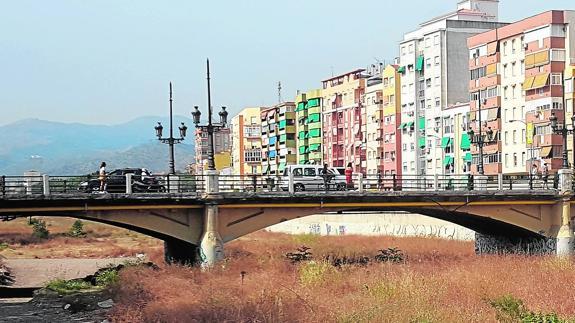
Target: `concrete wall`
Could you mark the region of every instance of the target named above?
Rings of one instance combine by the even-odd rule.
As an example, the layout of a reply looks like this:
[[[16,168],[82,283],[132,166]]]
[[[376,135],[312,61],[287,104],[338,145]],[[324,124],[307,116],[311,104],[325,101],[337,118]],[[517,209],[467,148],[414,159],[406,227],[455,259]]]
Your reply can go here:
[[[417,214],[413,214],[401,212],[387,212],[383,213],[375,212],[367,213],[340,214],[332,213],[314,215],[298,219],[287,221],[267,228],[268,231],[295,234],[345,235],[355,234],[358,235],[380,235],[403,236],[428,236],[459,240],[473,240],[476,232],[452,223]]]

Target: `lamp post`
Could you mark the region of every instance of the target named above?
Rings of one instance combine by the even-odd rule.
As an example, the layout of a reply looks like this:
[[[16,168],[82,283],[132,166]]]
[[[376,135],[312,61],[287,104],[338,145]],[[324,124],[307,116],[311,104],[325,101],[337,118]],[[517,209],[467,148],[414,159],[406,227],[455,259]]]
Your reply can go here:
[[[172,104],[173,100],[172,95],[172,84],[170,81],[169,88],[169,137],[165,138],[162,138],[163,127],[160,121],[154,128],[156,132],[156,135],[159,141],[165,144],[169,144],[169,174],[173,175],[175,172],[174,144],[178,144],[182,142],[186,136],[187,126],[182,122],[180,127],[178,128],[180,133],[180,138],[173,138],[173,123]]]
[[[555,134],[559,134],[562,136],[563,142],[562,165],[563,170],[569,168],[567,148],[567,137],[569,133],[574,134],[574,140],[575,138],[575,114],[572,118],[572,129],[567,129],[566,121],[563,117],[563,123],[561,127],[559,127],[557,119],[554,112],[552,112],[549,118],[550,123],[551,121],[551,126],[552,130]]]
[[[478,172],[480,175],[484,175],[483,147],[485,143],[483,136],[482,129],[481,111],[482,101],[485,106],[488,100],[485,99],[481,100],[481,98],[478,98],[478,106],[479,124],[478,128],[479,132],[479,137],[477,138],[474,137],[474,132],[471,128],[468,133],[471,138],[471,142],[477,144],[479,148],[479,155]],[[489,141],[494,133],[489,126],[487,132],[487,134]]]
[[[218,113],[220,117],[220,124],[212,124],[212,117],[211,94],[210,82],[209,59],[207,61],[207,78],[208,120],[207,128],[208,136],[208,171],[216,171],[214,155],[215,156],[214,148],[215,144],[214,139],[214,129],[220,129],[225,127],[227,123],[228,112],[226,111],[226,107],[223,106],[221,111]],[[193,121],[196,127],[200,127],[200,119],[201,113],[198,106],[194,106],[194,111],[191,113],[193,117]]]

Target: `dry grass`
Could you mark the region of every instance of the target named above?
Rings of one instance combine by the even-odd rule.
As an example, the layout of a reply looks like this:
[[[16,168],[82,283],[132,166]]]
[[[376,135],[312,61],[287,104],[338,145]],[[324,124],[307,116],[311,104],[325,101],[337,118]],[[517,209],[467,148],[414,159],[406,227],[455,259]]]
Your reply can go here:
[[[227,245],[227,261],[209,272],[177,266],[164,266],[158,271],[140,268],[129,269],[121,273],[121,283],[116,289],[118,305],[113,311],[112,318],[120,322],[316,322],[320,321],[339,322],[494,322],[497,313],[486,301],[509,293],[523,300],[528,308],[534,311],[556,312],[563,318],[575,318],[575,299],[571,290],[575,282],[575,262],[545,257],[526,257],[474,256],[472,243],[423,238],[364,237],[353,236],[335,237],[295,236],[258,232]],[[375,255],[378,249],[398,246],[408,257],[401,264],[375,263],[365,266],[345,266],[339,269],[322,262],[292,264],[285,260],[284,253],[292,251],[303,244],[310,247],[315,259],[320,259],[329,254],[348,255]]]
[[[70,218],[50,217],[37,217],[47,222],[47,228],[50,232],[50,238],[46,240],[32,237],[32,227],[27,224],[28,219],[22,218],[7,222],[0,223],[0,245],[5,246],[0,249],[0,255],[9,258],[91,258],[132,256],[137,253],[154,254],[162,254],[163,243],[159,240],[127,230],[107,225],[88,221],[84,221],[84,231],[88,234],[83,238],[71,238],[66,235],[75,220]]]

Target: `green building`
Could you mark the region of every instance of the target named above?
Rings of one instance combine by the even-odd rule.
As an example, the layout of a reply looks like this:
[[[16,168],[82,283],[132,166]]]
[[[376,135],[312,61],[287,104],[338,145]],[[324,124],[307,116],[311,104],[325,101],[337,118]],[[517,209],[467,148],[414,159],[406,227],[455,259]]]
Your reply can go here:
[[[323,159],[322,140],[321,100],[322,100],[320,88],[299,94],[296,98],[296,103],[297,137],[297,158],[298,164],[321,164]]]

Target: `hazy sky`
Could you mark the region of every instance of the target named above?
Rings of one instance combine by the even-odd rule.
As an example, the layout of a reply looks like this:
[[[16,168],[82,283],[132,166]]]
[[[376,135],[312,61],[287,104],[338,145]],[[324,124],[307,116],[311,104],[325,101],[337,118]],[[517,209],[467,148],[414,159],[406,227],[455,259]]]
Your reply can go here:
[[[212,76],[212,105],[218,110],[221,105],[228,106],[232,116],[245,106],[273,104],[277,102],[277,81],[283,82],[282,98],[292,100],[297,89],[305,90],[319,87],[321,79],[340,73],[380,61],[390,62],[398,53],[397,43],[405,32],[415,29],[419,23],[455,9],[457,0],[353,1],[327,0],[177,1],[128,0],[68,1],[0,0],[0,126],[26,117],[68,122],[117,124],[142,116],[168,114],[168,81],[174,82],[174,113],[189,116],[194,104],[206,110],[205,58],[210,57]],[[551,9],[575,9],[574,0],[500,0],[500,20],[510,22]]]

